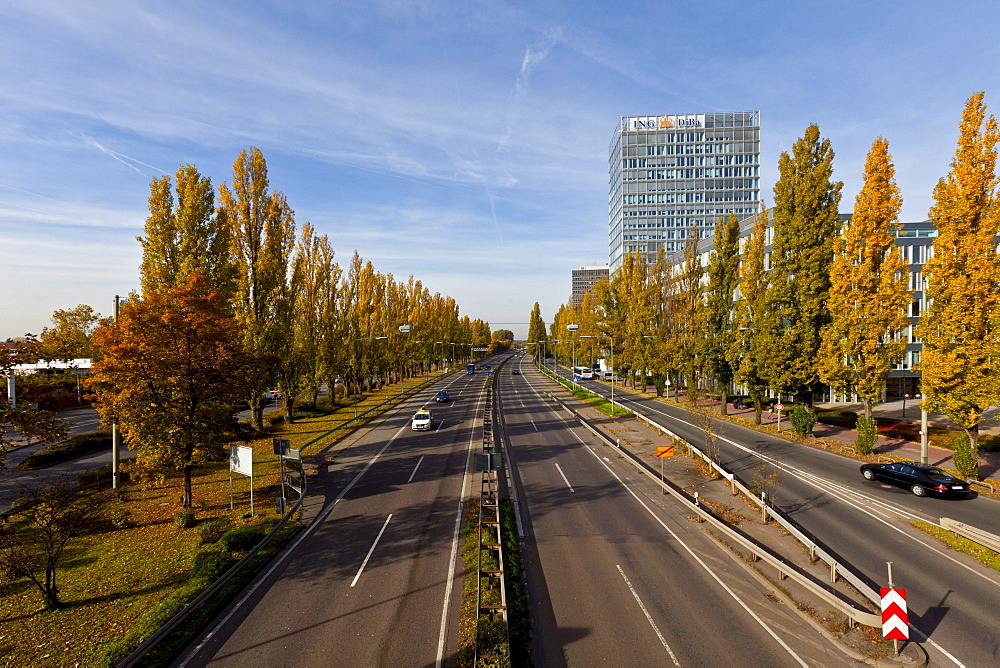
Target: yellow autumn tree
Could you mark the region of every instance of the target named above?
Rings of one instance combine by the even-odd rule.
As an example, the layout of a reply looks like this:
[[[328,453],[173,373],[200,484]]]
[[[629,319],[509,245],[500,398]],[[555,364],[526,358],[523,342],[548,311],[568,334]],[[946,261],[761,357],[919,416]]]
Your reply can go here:
[[[958,145],[949,174],[939,181],[934,192],[934,203],[929,214],[939,233],[933,243],[933,256],[924,267],[929,303],[919,330],[924,346],[920,367],[925,408],[944,414],[965,430],[969,441],[956,449],[955,462],[960,471],[969,477],[978,478],[978,454],[979,428],[987,408],[1000,402],[1000,322],[1000,257],[997,252],[997,235],[1000,230],[1000,203],[997,196],[996,145],[1000,135],[994,115],[987,116],[983,92],[978,92],[967,101],[960,127]]]
[[[881,398],[888,373],[905,355],[905,330],[908,324],[907,307],[911,300],[908,270],[900,248],[895,245],[895,231],[899,229],[898,216],[902,201],[894,176],[894,167],[886,139],[880,136],[873,143],[865,165],[864,184],[857,196],[851,221],[841,237],[836,241],[830,277],[831,286],[827,305],[831,320],[824,328],[818,368],[821,380],[846,392],[855,392],[865,405],[864,426],[859,422],[859,450],[868,451],[876,437],[871,408]]]

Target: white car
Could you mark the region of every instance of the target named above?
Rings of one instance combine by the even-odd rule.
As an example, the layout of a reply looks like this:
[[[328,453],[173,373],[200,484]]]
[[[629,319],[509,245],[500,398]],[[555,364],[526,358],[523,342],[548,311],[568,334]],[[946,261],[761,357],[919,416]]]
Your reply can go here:
[[[421,409],[412,417],[411,428],[413,430],[430,430],[433,425],[433,418],[431,412],[425,409]]]

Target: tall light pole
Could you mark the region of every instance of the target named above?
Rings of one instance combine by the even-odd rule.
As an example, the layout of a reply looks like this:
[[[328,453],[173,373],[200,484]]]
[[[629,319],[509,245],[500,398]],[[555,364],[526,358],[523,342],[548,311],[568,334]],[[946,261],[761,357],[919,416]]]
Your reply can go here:
[[[112,485],[115,490],[119,487],[121,454],[120,456],[121,442],[121,437],[116,420],[112,425]],[[114,317],[117,325],[120,305],[122,301],[120,295],[115,295],[114,302]]]

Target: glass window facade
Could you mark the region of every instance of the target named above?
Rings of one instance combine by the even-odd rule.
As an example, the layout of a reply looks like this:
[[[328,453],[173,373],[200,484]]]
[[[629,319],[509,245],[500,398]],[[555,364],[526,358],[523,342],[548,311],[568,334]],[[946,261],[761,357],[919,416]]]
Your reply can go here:
[[[668,254],[681,250],[689,234],[704,238],[710,236],[718,219],[733,213],[742,218],[760,211],[759,163],[760,111],[747,111],[663,116],[622,117],[609,149],[609,259],[612,273],[619,267],[626,252],[641,251],[651,263],[661,246]]]

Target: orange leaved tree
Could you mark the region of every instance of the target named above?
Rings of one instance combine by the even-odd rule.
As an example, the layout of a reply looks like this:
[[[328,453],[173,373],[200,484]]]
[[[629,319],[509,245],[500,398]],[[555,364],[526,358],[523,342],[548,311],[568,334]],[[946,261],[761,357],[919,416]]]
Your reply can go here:
[[[224,443],[236,430],[235,406],[245,397],[255,365],[243,349],[240,323],[226,314],[220,299],[200,273],[193,272],[182,285],[129,301],[122,309],[117,322],[101,326],[94,336],[104,358],[94,364],[89,385],[96,395],[96,406],[105,422],[117,421],[127,441],[138,448],[138,464],[147,471],[182,470],[184,478],[183,507],[192,506],[192,471],[196,463],[221,457]]]

